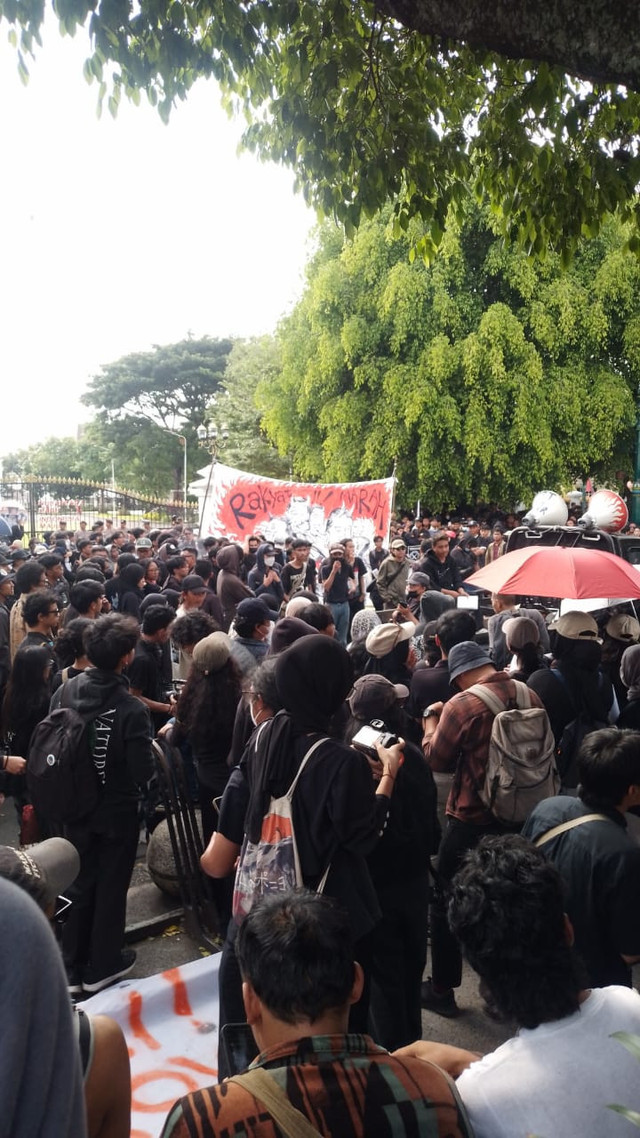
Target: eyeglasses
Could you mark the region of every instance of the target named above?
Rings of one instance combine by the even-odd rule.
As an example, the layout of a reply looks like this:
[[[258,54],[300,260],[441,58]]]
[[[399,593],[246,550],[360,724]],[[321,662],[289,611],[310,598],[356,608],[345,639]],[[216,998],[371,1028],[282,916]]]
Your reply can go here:
[[[59,608],[54,608],[56,609],[51,609],[49,610],[47,615],[59,615],[60,612]]]

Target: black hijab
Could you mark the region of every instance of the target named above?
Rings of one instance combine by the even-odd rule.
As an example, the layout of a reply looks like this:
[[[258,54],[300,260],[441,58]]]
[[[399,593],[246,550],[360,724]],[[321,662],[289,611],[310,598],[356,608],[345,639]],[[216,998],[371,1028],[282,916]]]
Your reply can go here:
[[[353,684],[353,669],[347,652],[337,641],[322,634],[315,634],[299,639],[279,656],[275,672],[276,686],[283,708],[262,730],[257,747],[253,749],[245,773],[250,785],[250,798],[247,819],[247,831],[250,841],[259,841],[262,822],[271,796],[285,793],[293,780],[300,758],[296,744],[301,735],[310,735],[309,746],[315,741],[314,736],[326,736],[332,716],[340,709]]]

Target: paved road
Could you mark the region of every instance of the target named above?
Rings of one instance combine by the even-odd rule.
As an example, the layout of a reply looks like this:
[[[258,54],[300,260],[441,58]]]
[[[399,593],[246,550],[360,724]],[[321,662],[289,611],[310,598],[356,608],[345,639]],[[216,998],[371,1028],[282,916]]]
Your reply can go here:
[[[462,1015],[455,1019],[446,1019],[435,1014],[422,1012],[423,1038],[453,1044],[483,1053],[493,1049],[506,1039],[512,1032],[507,1025],[495,1024],[482,1010],[482,1003],[478,994],[478,982],[472,970],[465,966],[462,986],[457,996]],[[136,940],[137,961],[131,978],[144,978],[209,954],[210,949],[200,938],[187,935],[182,918],[172,921],[164,931],[155,935]],[[127,924],[130,930],[151,918],[157,918],[179,907],[177,902],[163,893],[150,881],[145,862],[146,846],[141,842],[128,900]],[[18,838],[16,818],[11,799],[0,805],[0,844],[17,845]],[[640,980],[640,969],[636,969],[635,980],[637,985]]]

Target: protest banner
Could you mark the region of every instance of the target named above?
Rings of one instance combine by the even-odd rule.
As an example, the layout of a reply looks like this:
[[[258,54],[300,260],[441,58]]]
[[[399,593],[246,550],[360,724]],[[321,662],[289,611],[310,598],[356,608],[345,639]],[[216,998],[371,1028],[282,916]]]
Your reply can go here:
[[[372,547],[375,534],[388,538],[394,483],[393,478],[364,482],[328,484],[301,483],[267,478],[218,463],[212,469],[203,471],[202,482],[194,484],[193,490],[207,495],[202,510],[201,536],[225,536],[242,543],[251,534],[258,532],[271,542],[283,544],[287,536],[309,538],[315,555],[327,555],[331,542],[352,538],[360,557]]]

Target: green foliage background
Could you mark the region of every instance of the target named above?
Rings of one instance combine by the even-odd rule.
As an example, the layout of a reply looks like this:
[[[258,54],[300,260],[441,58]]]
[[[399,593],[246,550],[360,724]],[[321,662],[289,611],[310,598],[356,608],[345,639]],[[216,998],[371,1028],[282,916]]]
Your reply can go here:
[[[283,368],[277,379],[257,389],[267,431],[280,450],[292,453],[295,472],[306,478],[347,480],[388,475],[396,463],[401,497],[448,505],[485,500],[507,503],[588,473],[605,479],[621,468],[630,471],[640,326],[640,275],[636,261],[621,251],[627,236],[618,222],[609,224],[598,240],[580,243],[572,269],[564,272],[558,256],[534,263],[521,251],[507,249],[479,210],[459,228],[453,223],[444,235],[439,256],[430,266],[408,256],[421,232],[416,222],[403,237],[394,236],[391,207],[377,218],[362,224],[352,242],[345,242],[335,227],[326,226],[310,268],[304,297],[280,329]]]

